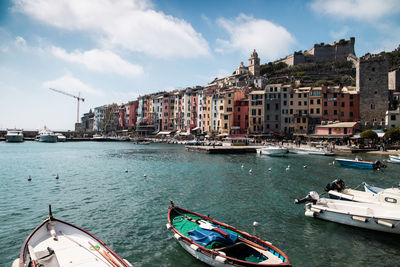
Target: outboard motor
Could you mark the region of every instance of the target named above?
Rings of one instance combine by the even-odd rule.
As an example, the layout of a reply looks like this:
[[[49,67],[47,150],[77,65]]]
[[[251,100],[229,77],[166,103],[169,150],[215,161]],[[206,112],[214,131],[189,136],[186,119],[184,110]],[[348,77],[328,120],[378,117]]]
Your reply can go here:
[[[381,168],[386,168],[386,165],[382,163],[378,160],[377,160],[374,162],[375,168],[379,170]]]
[[[295,204],[299,204],[307,202],[313,202],[315,204],[319,199],[319,194],[317,192],[313,191],[311,191],[307,196],[301,199],[295,199]]]
[[[327,184],[325,188],[326,193],[327,192],[331,190],[338,191],[336,192],[340,192],[345,188],[345,184],[343,180],[339,178],[337,178],[332,182]]]

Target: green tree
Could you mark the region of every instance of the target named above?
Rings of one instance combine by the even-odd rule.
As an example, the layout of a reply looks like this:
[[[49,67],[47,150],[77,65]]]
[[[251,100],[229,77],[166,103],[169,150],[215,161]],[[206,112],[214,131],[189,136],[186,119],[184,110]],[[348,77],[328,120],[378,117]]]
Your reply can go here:
[[[361,132],[360,137],[364,139],[375,140],[379,137],[378,136],[377,133],[372,130],[368,129],[370,130],[363,130],[365,131]]]
[[[394,142],[399,141],[400,141],[400,127],[394,127],[392,128],[387,131],[386,132],[384,136],[385,139],[389,140],[389,139]]]

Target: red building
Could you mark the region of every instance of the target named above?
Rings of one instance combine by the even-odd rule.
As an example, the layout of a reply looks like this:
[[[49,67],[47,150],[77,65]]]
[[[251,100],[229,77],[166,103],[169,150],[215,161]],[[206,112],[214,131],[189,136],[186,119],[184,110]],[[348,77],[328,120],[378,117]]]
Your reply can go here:
[[[247,132],[249,121],[248,122],[249,112],[249,102],[247,98],[242,98],[244,99],[235,100],[234,103],[233,125],[232,127],[231,125],[231,132],[234,134],[246,134]]]
[[[129,116],[128,125],[126,125],[130,128],[134,128],[136,124],[137,120],[137,112],[138,106],[138,102],[137,100],[128,103],[129,107]]]
[[[359,93],[355,87],[345,87],[341,88],[337,86],[333,87],[322,87],[322,111],[321,120],[324,121],[354,122],[359,121],[360,117],[359,108]]]

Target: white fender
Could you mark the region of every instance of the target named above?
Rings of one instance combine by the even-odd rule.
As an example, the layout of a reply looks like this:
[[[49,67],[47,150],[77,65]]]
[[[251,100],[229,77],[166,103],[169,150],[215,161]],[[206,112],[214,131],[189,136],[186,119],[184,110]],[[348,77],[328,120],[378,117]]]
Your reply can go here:
[[[172,227],[171,226],[168,222],[166,225],[166,229],[168,230]]]
[[[191,244],[190,247],[191,248],[195,251],[199,251],[200,249],[197,245],[193,244]]]
[[[175,232],[174,237],[175,239],[180,240],[181,240],[182,237],[178,234],[176,233]]]
[[[224,263],[226,262],[226,258],[220,256],[216,256],[215,259],[217,262]]]

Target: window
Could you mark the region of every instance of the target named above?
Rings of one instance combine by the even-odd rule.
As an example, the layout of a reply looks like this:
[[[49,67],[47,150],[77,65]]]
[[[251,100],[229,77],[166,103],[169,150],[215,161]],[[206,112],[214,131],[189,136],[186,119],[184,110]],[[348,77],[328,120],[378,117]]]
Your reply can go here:
[[[300,123],[300,118],[297,118],[297,123]]]
[[[353,107],[353,101],[350,102],[350,107]]]
[[[307,106],[307,101],[304,101],[304,106]]]
[[[341,102],[341,107],[344,107],[345,106],[345,102]]]
[[[293,109],[290,109],[290,114],[293,114]]]
[[[347,128],[342,129],[344,130],[344,134],[347,134]]]
[[[278,120],[278,115],[275,115],[275,120]]]
[[[285,92],[283,95],[284,98],[287,98],[287,94]]]
[[[314,109],[310,109],[310,114],[314,114]]]
[[[261,109],[258,109],[258,115],[261,116]]]
[[[228,103],[229,104],[231,104],[231,100],[229,98]]]
[[[279,110],[279,104],[277,102],[275,105],[275,109],[278,110]]]
[[[332,128],[329,128],[329,134],[332,134]]]
[[[267,104],[266,107],[267,110],[271,109],[270,108],[270,104]],[[261,114],[260,113],[260,115],[261,115]]]
[[[320,109],[318,107],[316,110],[316,114],[319,114],[320,113]]]
[[[317,104],[321,104],[321,100],[319,99],[317,99]]]
[[[227,123],[224,124],[224,129],[227,129]]]
[[[283,101],[283,105],[286,106],[287,105],[287,101],[285,101],[287,100]]]
[[[314,104],[314,100],[312,98],[310,101],[310,105],[313,105]]]
[[[269,121],[270,120],[269,115],[266,115],[266,120]]]
[[[228,120],[228,115],[224,115],[224,120]]]
[[[248,115],[245,115],[245,120],[248,120]]]
[[[327,106],[327,102],[324,102],[324,106],[326,107]]]
[[[334,106],[337,106],[337,101],[334,101]]]
[[[306,123],[306,118],[302,118],[302,122],[305,123]]]
[[[268,129],[270,128],[268,123],[266,126],[267,130]]]
[[[344,112],[341,112],[340,116],[343,117],[344,117]]]
[[[257,123],[256,122],[256,118],[253,118],[253,124]]]
[[[396,115],[391,115],[391,119],[392,121],[396,120]]]
[[[371,104],[371,106],[370,104],[371,110],[375,110],[375,104]]]
[[[307,97],[307,93],[304,93],[303,96],[305,99]]]
[[[230,108],[227,108],[227,112],[232,112],[232,107],[228,107]]]
[[[239,122],[241,117],[239,114],[238,117]]]
[[[293,101],[290,101],[290,105],[293,105]]]
[[[327,93],[324,93],[323,96],[323,98],[327,98]]]
[[[334,112],[334,115],[337,115],[337,110],[334,110],[333,114]]]
[[[324,110],[324,115],[328,115],[328,110]]]
[[[238,112],[240,112],[240,107],[238,107]]]
[[[350,117],[353,117],[353,112],[350,112],[349,116],[350,114]]]
[[[301,106],[301,101],[298,101],[298,106]]]

